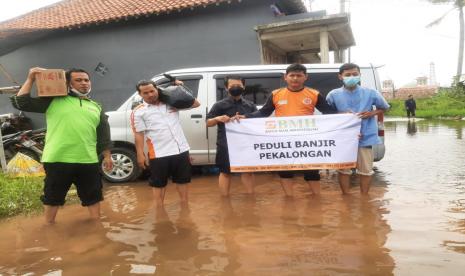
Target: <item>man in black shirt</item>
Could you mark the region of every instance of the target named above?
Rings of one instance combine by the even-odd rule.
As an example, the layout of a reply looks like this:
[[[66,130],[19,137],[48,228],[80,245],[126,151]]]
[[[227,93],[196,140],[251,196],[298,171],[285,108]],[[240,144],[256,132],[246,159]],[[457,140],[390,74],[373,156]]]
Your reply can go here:
[[[229,122],[233,116],[242,115],[256,111],[258,111],[254,103],[243,98],[242,95],[245,90],[245,80],[238,76],[227,76],[225,79],[224,84],[229,96],[215,103],[207,116],[207,127],[218,126],[217,139],[216,165],[218,166],[220,171],[219,180],[219,187],[220,191],[223,196],[229,196],[231,177],[229,157],[226,136],[225,123]],[[247,193],[252,194],[254,193],[254,177],[253,173],[242,173],[241,178]]]
[[[407,114],[407,118],[408,116],[409,120],[412,115],[414,119],[415,118],[416,104],[415,100],[413,99],[413,95],[410,94],[408,97],[408,98],[404,103]]]

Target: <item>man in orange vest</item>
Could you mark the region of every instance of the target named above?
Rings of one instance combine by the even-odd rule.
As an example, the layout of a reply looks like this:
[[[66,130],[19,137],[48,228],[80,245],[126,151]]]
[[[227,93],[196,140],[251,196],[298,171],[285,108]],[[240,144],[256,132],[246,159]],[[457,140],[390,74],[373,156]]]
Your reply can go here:
[[[308,78],[306,67],[301,64],[292,64],[287,67],[284,79],[288,86],[273,91],[262,108],[258,111],[241,116],[237,116],[238,119],[245,118],[252,118],[269,117],[274,111],[276,117],[287,116],[296,116],[313,115],[316,107],[322,114],[334,113],[334,110],[327,103],[324,97],[317,90],[310,88],[304,86]],[[320,195],[320,177],[319,170],[305,170],[303,171],[279,171],[278,173],[281,179],[281,184],[286,196],[293,196],[293,183],[292,179],[295,173],[303,173],[305,181],[308,183],[313,195]]]

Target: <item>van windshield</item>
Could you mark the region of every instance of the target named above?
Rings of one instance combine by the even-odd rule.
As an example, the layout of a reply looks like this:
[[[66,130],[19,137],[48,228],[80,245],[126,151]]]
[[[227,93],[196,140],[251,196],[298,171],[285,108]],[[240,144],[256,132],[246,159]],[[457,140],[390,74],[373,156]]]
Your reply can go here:
[[[283,74],[277,73],[272,75],[268,74],[261,75],[256,73],[252,75],[242,74],[244,75],[239,75],[244,78],[246,87],[244,97],[249,100],[260,106],[264,104],[272,91],[287,86],[283,78]],[[342,83],[338,78],[338,72],[321,72],[315,73],[309,72],[309,78],[305,84],[306,86],[317,90],[324,96],[332,90],[341,87]],[[216,94],[216,100],[218,101],[228,96],[228,94],[224,86],[224,81],[222,76],[215,76],[217,89]]]

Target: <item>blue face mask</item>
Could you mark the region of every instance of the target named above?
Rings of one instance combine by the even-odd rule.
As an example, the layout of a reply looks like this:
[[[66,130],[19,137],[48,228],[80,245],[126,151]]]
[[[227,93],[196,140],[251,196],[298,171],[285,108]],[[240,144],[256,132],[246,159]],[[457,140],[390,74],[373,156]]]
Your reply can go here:
[[[360,83],[360,76],[352,76],[348,77],[345,77],[343,78],[343,82],[346,87],[351,88],[355,87],[356,85]]]

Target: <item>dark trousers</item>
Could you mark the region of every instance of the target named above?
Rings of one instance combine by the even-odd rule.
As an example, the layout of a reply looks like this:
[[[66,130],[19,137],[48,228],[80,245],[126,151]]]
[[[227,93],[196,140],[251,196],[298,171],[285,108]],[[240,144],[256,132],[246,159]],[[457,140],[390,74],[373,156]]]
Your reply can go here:
[[[412,109],[407,109],[407,117],[410,118],[411,116],[415,117],[415,110],[414,109],[410,110]]]

